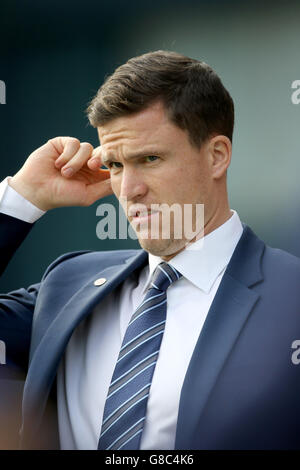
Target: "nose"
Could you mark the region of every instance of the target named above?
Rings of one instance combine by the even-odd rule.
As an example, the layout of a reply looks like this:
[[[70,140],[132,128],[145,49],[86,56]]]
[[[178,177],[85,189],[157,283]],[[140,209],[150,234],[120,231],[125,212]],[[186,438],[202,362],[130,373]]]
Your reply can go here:
[[[142,173],[132,168],[124,168],[122,174],[121,180],[120,195],[120,200],[124,200],[131,201],[139,200],[141,198],[146,194],[148,189],[143,177]]]

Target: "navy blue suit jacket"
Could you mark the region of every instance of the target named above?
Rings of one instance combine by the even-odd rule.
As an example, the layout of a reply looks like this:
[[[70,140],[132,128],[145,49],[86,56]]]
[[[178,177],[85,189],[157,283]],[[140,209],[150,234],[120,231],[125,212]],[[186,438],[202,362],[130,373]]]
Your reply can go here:
[[[194,350],[183,384],[180,401],[175,445],[175,449],[300,449],[300,366],[292,362],[292,342],[300,338],[300,260],[286,252],[268,247],[245,225],[243,233],[230,261],[210,309]],[[59,448],[56,408],[56,376],[58,366],[74,329],[107,294],[111,292],[133,272],[142,268],[147,262],[147,253],[141,249],[104,252],[74,252],[63,255],[49,266],[40,283],[0,296],[0,337],[7,345],[7,363],[0,370],[12,375],[22,371],[27,372],[22,405],[22,427],[20,433],[21,448]],[[1,272],[32,226],[0,213]],[[96,288],[94,280],[104,276],[108,282]],[[170,358],[170,368],[176,366]]]

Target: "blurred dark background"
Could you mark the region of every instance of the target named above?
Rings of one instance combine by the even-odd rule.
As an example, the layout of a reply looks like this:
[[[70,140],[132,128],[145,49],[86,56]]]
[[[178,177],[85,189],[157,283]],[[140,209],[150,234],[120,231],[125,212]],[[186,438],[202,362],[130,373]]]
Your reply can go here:
[[[82,2],[63,0],[45,0],[41,2],[30,0],[1,0],[1,28],[0,79],[6,81],[7,103],[0,106],[0,131],[1,179],[16,172],[30,153],[55,135],[70,135],[98,146],[96,130],[89,126],[84,110],[107,75],[129,58],[156,49],[174,50],[205,61],[215,68],[232,95],[236,106],[236,122],[233,147],[233,158],[229,176],[231,207],[237,210],[242,220],[253,228],[267,243],[300,255],[299,150],[300,106],[291,103],[291,82],[300,78],[299,43],[300,2],[246,2],[213,0],[157,1],[86,0]],[[1,281],[2,292],[39,281],[48,264],[62,253],[82,249],[101,250],[138,247],[137,242],[132,240],[99,240],[96,236],[96,226],[99,219],[96,215],[97,201],[93,206],[86,208],[75,207],[50,211],[38,222],[10,264]],[[112,196],[104,202],[116,201]]]

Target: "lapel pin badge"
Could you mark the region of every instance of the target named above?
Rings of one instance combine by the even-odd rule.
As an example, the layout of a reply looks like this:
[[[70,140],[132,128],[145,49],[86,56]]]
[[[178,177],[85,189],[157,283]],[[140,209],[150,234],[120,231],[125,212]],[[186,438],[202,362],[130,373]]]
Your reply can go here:
[[[106,278],[100,278],[96,280],[95,279],[94,284],[96,286],[100,286],[104,284],[107,280]]]

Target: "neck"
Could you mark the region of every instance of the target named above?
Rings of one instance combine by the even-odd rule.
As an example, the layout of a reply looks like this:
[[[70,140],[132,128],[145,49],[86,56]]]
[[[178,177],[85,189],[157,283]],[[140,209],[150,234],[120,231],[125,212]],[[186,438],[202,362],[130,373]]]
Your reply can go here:
[[[202,232],[203,236],[205,236],[212,232],[222,225],[231,218],[232,214],[227,200],[222,208],[218,207],[215,212],[211,214],[209,218],[205,220],[204,228]],[[166,256],[160,256],[164,261],[168,261],[174,257],[186,248],[186,245],[176,252]],[[201,238],[198,233],[189,243],[189,244],[193,243]]]

